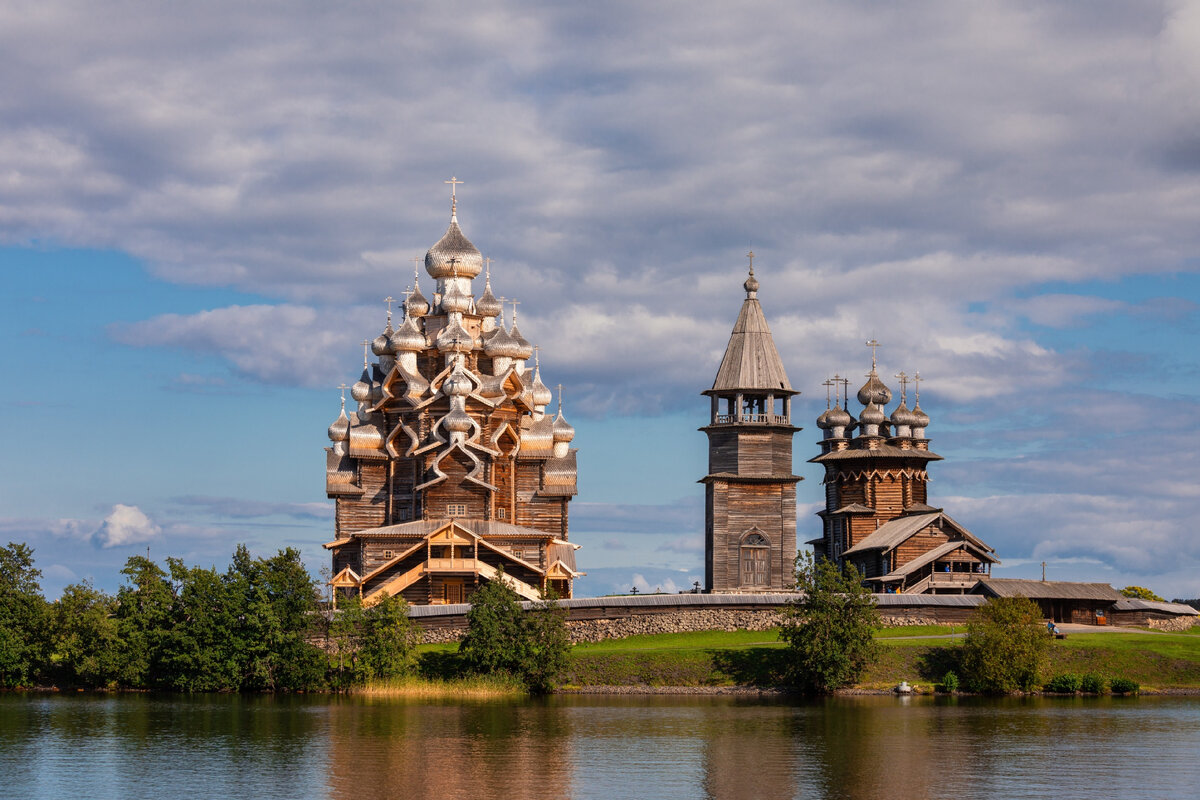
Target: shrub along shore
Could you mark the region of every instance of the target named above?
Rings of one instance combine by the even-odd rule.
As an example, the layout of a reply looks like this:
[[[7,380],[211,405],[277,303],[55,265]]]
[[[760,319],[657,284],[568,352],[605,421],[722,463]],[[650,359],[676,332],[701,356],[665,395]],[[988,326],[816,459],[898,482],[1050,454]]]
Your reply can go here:
[[[22,543],[0,547],[0,688],[212,691],[339,691],[397,697],[464,699],[547,693],[556,689],[682,692],[779,691],[781,686],[816,695],[840,691],[887,691],[904,681],[921,691],[962,689],[993,693],[1031,691],[1135,693],[1139,690],[1200,694],[1200,632],[1075,634],[1057,642],[1048,634],[1035,604],[1023,598],[1001,598],[982,605],[965,628],[881,628],[874,604],[855,572],[839,573],[830,563],[798,558],[795,578],[805,594],[783,611],[781,627],[772,631],[716,631],[638,636],[570,646],[564,610],[546,601],[525,612],[501,575],[473,595],[466,637],[458,644],[424,645],[402,599],[389,597],[369,608],[349,599],[334,613],[322,605],[317,586],[293,549],[258,559],[239,546],[226,570],[188,566],[170,557],[164,567],[138,555],[130,558],[122,572],[126,582],[111,596],[85,583],[70,585],[55,602],[42,597],[32,551]]]

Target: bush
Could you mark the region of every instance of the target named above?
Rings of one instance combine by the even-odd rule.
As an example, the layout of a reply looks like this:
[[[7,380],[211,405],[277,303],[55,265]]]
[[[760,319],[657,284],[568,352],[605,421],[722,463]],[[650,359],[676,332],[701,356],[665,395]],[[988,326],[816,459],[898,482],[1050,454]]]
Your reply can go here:
[[[1041,619],[1040,608],[1032,601],[1023,597],[992,598],[977,610],[968,624],[968,633],[962,649],[961,664],[967,686],[975,691],[987,693],[1006,693],[1018,690],[1030,691],[1040,685],[1040,677],[1051,638]]]
[[[471,596],[471,608],[467,616],[468,630],[459,646],[459,652],[467,671],[482,675],[504,674],[519,679],[534,695],[552,692],[567,667],[570,645],[565,622],[566,612],[555,603],[552,595],[526,612],[522,610],[518,596],[506,583],[504,575],[502,570],[495,578]]]
[[[944,676],[940,686],[941,691],[948,693],[954,693],[958,691],[959,687],[959,679],[957,675],[954,671],[947,671]]]
[[[1053,693],[1066,694],[1074,694],[1080,690],[1081,686],[1081,676],[1071,673],[1065,673],[1053,677],[1044,687],[1045,691]]]
[[[805,692],[823,694],[854,683],[877,656],[879,646],[874,639],[874,630],[879,624],[879,615],[872,595],[862,584],[862,576],[849,564],[840,572],[832,562],[825,560],[815,561],[811,554],[803,553],[796,558],[796,587],[804,597],[789,604],[785,611],[780,637],[788,646],[789,669],[788,679],[791,684]]]
[[[1103,677],[1094,673],[1089,673],[1082,676],[1080,680],[1080,691],[1090,694],[1103,694],[1106,687],[1106,682]]]
[[[1112,680],[1110,686],[1112,693],[1116,695],[1138,694],[1140,686],[1137,682],[1127,678],[1119,677]]]

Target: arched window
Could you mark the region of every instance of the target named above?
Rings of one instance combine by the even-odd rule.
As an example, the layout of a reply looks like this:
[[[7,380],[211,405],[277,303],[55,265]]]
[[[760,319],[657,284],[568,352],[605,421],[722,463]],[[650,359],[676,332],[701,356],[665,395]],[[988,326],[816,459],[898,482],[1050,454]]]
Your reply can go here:
[[[769,541],[759,533],[752,532],[743,538],[740,548],[741,576],[741,587],[754,587],[767,586],[769,582]]]

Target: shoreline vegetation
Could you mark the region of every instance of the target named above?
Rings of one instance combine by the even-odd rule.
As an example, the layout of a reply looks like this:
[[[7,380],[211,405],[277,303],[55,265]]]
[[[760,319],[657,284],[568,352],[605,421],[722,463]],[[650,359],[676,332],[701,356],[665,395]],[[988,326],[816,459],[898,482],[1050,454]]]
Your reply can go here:
[[[569,645],[566,611],[547,601],[525,612],[501,575],[475,594],[462,643],[420,644],[421,633],[400,598],[387,598],[368,609],[348,598],[334,614],[322,606],[316,584],[291,548],[269,558],[255,558],[240,546],[227,569],[190,567],[170,557],[163,567],[140,556],[131,557],[122,571],[126,583],[112,596],[85,583],[70,585],[56,601],[43,598],[31,549],[14,543],[0,549],[0,690],[58,686],[62,691],[329,692],[355,696],[458,700],[509,698],[554,692],[636,694],[883,694],[906,682],[916,694],[955,694],[960,687],[977,693],[1200,694],[1200,627],[1177,633],[1139,630],[1073,634],[1054,641],[1031,600],[1005,597],[982,605],[966,626],[883,627],[856,574],[838,574],[828,563],[797,559],[797,581],[808,581],[804,598],[786,609],[781,627],[766,631],[735,630],[642,635]]]

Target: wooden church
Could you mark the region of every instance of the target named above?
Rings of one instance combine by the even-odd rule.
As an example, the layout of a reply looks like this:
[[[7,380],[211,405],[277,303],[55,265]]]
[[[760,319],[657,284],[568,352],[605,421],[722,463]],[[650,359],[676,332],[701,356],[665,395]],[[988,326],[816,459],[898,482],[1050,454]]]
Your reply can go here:
[[[816,421],[823,434],[820,454],[809,461],[824,466],[825,509],[819,513],[823,527],[822,536],[809,541],[817,556],[857,567],[874,591],[909,593],[965,593],[990,575],[996,552],[942,510],[928,504],[928,465],[943,458],[930,450],[926,430],[931,421],[919,404],[919,373],[914,377],[914,408],[907,407],[908,375],[899,373],[901,400],[889,415],[885,410],[894,395],[879,377],[875,349],[879,344],[872,340],[872,367],[856,398],[863,407],[856,420],[848,411],[848,380],[836,376],[825,385],[835,388],[836,402],[827,397],[827,408]]]
[[[488,268],[482,293],[476,296],[472,282],[485,270],[484,259],[460,228],[452,179],[450,224],[445,234],[425,255],[424,266],[434,285],[429,299],[422,294],[417,274],[396,328],[389,309],[386,327],[369,345],[360,379],[350,389],[357,408],[347,416],[344,395],[341,413],[328,429],[326,491],[336,504],[335,538],[324,546],[331,551],[334,596],[358,595],[369,605],[386,595],[400,595],[411,604],[465,603],[474,590],[503,571],[506,581],[525,599],[539,599],[547,591],[571,598],[573,581],[580,576],[569,534],[569,501],[577,492],[576,450],[570,446],[576,432],[563,416],[561,390],[556,415],[548,410],[555,398],[542,379],[535,349],[519,332],[514,302],[511,325],[506,324],[503,303],[494,295]]]
[[[753,592],[790,590],[793,584],[793,563],[796,552],[796,484],[802,479],[792,473],[792,438],[799,429],[791,424],[791,398],[798,393],[791,388],[758,297],[759,283],[755,277],[751,251],[749,276],[743,285],[746,294],[712,387],[703,393],[710,398],[710,423],[701,429],[709,439],[708,473],[701,481],[705,486],[706,518],[705,541],[705,583],[708,592]]]

